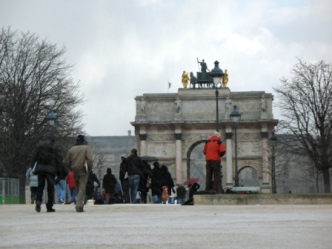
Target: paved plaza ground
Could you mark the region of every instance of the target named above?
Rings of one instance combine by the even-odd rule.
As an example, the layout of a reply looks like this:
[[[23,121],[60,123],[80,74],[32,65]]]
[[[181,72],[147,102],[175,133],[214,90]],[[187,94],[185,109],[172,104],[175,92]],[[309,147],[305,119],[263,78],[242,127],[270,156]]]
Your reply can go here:
[[[247,249],[276,248],[280,249],[291,248],[304,249],[308,248],[323,249],[332,248],[332,205],[278,205],[226,206],[192,206],[148,204],[89,205],[85,206],[85,212],[81,213],[76,212],[73,205],[55,205],[56,213],[47,213],[44,204],[40,213],[35,212],[34,205],[26,205],[0,205],[0,248],[35,248],[39,249],[64,248],[119,248],[123,249],[138,248],[174,249],[179,248],[236,248]]]

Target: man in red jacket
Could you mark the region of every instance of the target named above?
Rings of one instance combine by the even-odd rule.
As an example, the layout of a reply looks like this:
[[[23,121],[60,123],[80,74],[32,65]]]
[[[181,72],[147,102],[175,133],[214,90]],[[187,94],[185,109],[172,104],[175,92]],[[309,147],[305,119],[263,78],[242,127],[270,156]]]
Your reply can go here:
[[[206,166],[206,189],[204,190],[209,191],[214,190],[215,193],[221,193],[221,183],[220,179],[221,175],[221,159],[224,155],[226,151],[226,148],[224,144],[223,144],[221,140],[221,136],[219,132],[214,132],[212,136],[207,140],[204,147],[203,152],[205,154]]]

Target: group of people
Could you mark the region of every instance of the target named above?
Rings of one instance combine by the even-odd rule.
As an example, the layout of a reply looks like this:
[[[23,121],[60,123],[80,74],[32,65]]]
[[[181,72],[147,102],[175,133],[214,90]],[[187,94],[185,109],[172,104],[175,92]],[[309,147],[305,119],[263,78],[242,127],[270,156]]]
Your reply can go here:
[[[92,150],[87,144],[83,135],[78,135],[76,139],[76,144],[69,149],[65,158],[63,156],[59,148],[55,142],[53,136],[45,136],[38,145],[33,156],[32,167],[28,169],[26,176],[30,183],[31,195],[31,202],[36,204],[35,210],[40,213],[45,181],[47,181],[47,189],[48,197],[46,205],[47,212],[56,212],[53,208],[54,200],[54,194],[55,184],[57,187],[58,203],[65,203],[67,184],[70,190],[71,198],[70,203],[75,203],[76,212],[84,212],[83,207],[87,200],[93,198],[97,200],[95,189],[100,187],[100,183],[97,177],[92,171],[93,163]],[[119,175],[120,183],[119,183],[109,167],[103,179],[102,186],[104,190],[104,203],[109,204],[116,203],[116,199],[120,198],[123,203],[137,203],[138,191],[140,194],[140,203],[148,203],[148,195],[152,198],[152,203],[164,203],[168,201],[173,202],[175,193],[179,204],[181,204],[185,201],[186,195],[186,189],[182,186],[175,186],[174,182],[167,166],[160,165],[158,161],[154,161],[152,169],[150,164],[139,157],[136,149],[132,149],[130,156],[121,155],[121,159]],[[206,161],[206,191],[212,191],[215,193],[223,193],[220,180],[221,168],[221,159],[227,150],[221,140],[221,136],[219,132],[215,132],[206,142],[203,151]],[[193,196],[193,191],[197,192],[199,185],[194,186],[189,186],[189,198]],[[170,199],[165,200],[166,197]]]
[[[167,202],[174,204],[175,196],[179,205],[184,202],[186,198],[186,188],[183,186],[175,186],[173,179],[166,165],[160,165],[158,161],[153,162],[153,169],[147,161],[141,159],[138,155],[136,149],[132,149],[130,156],[121,155],[121,159],[119,177],[121,183],[123,194],[123,199],[125,203],[138,203],[136,202],[145,203],[150,202],[157,203],[163,203],[163,187],[167,192]],[[149,197],[152,199],[149,201]]]

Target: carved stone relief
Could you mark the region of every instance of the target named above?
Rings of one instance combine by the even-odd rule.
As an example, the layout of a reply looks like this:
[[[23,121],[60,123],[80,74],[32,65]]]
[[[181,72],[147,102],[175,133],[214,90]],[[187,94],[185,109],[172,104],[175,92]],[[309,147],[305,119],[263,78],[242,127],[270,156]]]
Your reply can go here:
[[[147,137],[147,141],[151,142],[154,141],[165,141],[163,142],[170,141],[175,141],[174,134],[156,134],[154,135],[150,135]]]
[[[238,143],[238,156],[257,156],[261,155],[261,146],[259,141],[247,141],[249,142],[244,142]]]
[[[175,155],[175,144],[173,143],[167,143],[163,142],[161,143],[155,142],[155,143],[147,145],[147,149],[148,155],[153,155],[157,157],[174,157]]]
[[[146,113],[151,114],[162,114],[160,113],[167,114],[172,114],[174,111],[174,107],[172,102],[151,102],[146,108]]]

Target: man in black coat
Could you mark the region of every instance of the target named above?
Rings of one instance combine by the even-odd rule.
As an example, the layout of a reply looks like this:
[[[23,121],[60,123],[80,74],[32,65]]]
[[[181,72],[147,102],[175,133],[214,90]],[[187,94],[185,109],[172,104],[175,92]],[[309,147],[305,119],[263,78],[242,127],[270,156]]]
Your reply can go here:
[[[127,175],[126,177],[126,155],[122,154],[124,155],[121,155],[121,161],[120,165],[119,178],[121,182],[121,185],[123,194],[123,198],[125,203],[130,203],[129,190],[129,180]]]
[[[144,164],[140,158],[137,153],[137,149],[133,149],[131,150],[131,154],[128,158],[127,156],[126,165],[126,170],[128,173],[129,183],[130,195],[131,203],[135,204],[136,202],[137,204],[137,193],[139,185],[139,183],[142,172],[144,172]]]
[[[152,170],[152,180],[151,185],[153,201],[155,203],[161,203],[161,197],[163,182],[163,177],[159,162],[158,163],[157,161],[153,163],[154,168]]]
[[[48,134],[38,144],[33,156],[33,163],[38,162],[34,173],[38,175],[38,184],[35,210],[40,213],[41,207],[43,192],[45,185],[45,180],[47,181],[47,185],[48,199],[46,204],[47,212],[55,212],[55,209],[53,209],[54,197],[54,191],[55,179],[57,175],[61,173],[62,168],[63,158],[62,154],[59,148],[55,143],[54,136]]]

